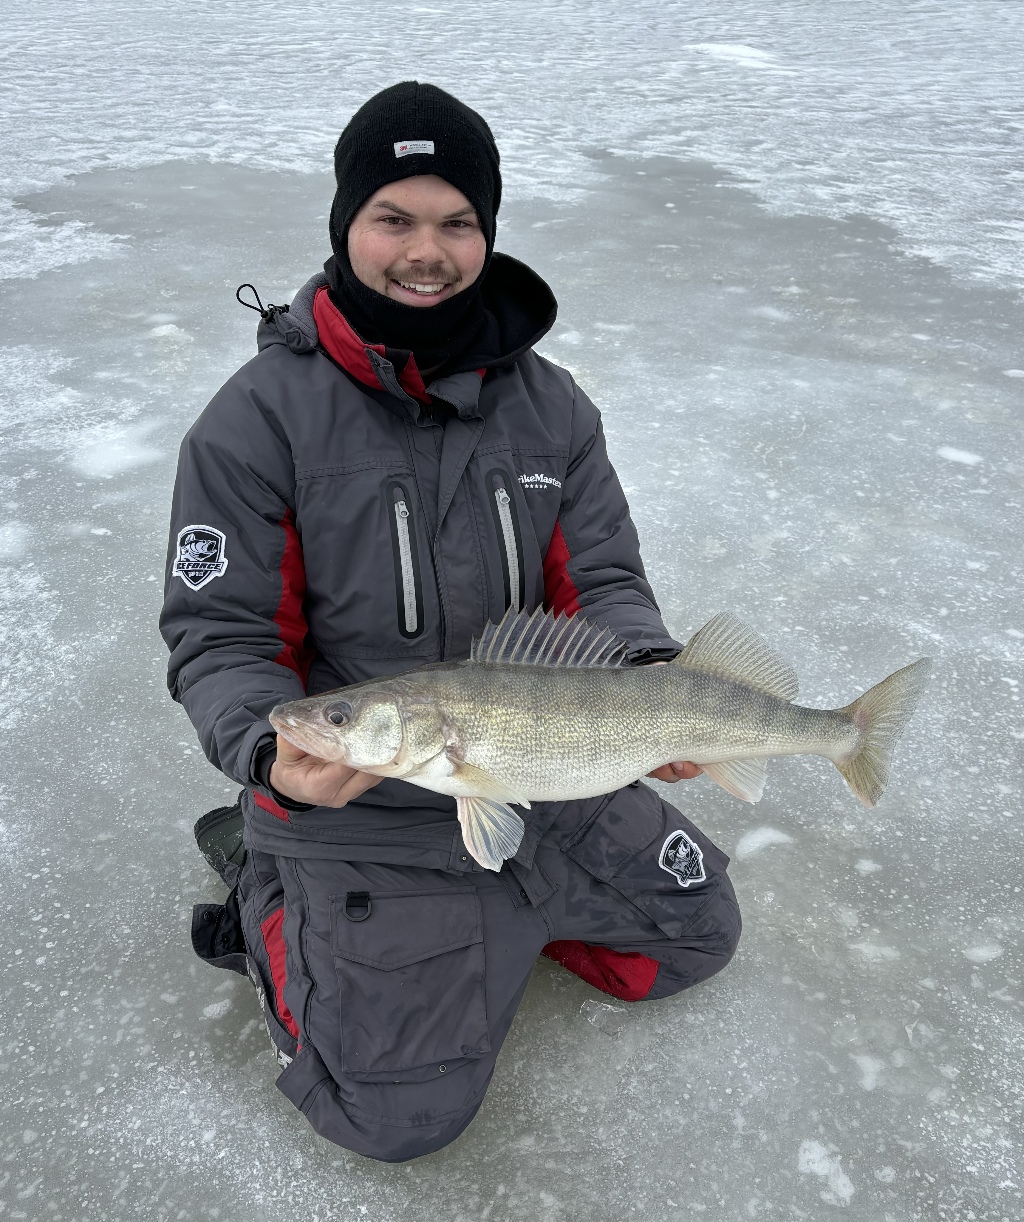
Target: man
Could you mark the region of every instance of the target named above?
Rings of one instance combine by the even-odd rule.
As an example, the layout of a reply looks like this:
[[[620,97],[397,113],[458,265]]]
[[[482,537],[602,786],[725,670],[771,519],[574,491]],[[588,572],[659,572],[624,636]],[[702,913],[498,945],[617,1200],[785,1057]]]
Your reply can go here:
[[[335,149],[337,192],[329,221],[333,256],[288,306],[263,310],[258,353],[215,397],[183,442],[174,501],[163,632],[171,652],[170,688],[188,712],[212,763],[244,786],[245,864],[222,870],[234,887],[226,906],[199,906],[192,939],[200,954],[218,965],[250,972],[284,1069],[277,1084],[323,1136],[364,1155],[395,1162],[437,1150],[458,1136],[476,1113],[539,951],[623,1001],[667,997],[721,970],[733,953],[741,925],[724,855],[674,808],[639,783],[597,800],[533,805],[520,849],[498,874],[480,869],[462,844],[453,800],[399,781],[379,779],[305,754],[273,734],[267,716],[278,702],[468,654],[472,638],[511,607],[584,614],[628,642],[630,664],[666,662],[677,654],[646,582],[627,505],[606,454],[598,413],[568,374],[532,351],[556,318],[552,292],[527,266],[493,251],[501,184],[497,148],[481,116],[435,87],[406,81],[373,97],[350,121]],[[662,780],[697,774],[683,763],[658,770]]]

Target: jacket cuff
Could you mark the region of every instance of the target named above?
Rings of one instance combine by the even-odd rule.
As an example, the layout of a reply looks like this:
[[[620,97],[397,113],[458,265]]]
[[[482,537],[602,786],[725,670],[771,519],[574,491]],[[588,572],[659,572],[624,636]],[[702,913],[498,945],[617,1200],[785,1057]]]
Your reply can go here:
[[[682,647],[639,646],[628,652],[625,656],[625,665],[636,666],[642,666],[657,662],[669,662],[675,659],[682,651]]]
[[[250,768],[250,783],[261,790],[283,808],[291,812],[300,812],[314,809],[313,804],[304,803],[291,798],[277,791],[270,782],[270,773],[277,756],[276,736],[272,733],[259,739],[253,752]]]

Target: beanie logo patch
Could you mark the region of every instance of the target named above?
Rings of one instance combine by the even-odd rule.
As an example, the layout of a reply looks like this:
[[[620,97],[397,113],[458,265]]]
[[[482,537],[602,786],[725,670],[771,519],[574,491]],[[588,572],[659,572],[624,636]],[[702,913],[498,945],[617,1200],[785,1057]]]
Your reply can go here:
[[[393,143],[396,159],[409,155],[418,154],[434,154],[435,150],[434,142],[430,140],[407,140]]]

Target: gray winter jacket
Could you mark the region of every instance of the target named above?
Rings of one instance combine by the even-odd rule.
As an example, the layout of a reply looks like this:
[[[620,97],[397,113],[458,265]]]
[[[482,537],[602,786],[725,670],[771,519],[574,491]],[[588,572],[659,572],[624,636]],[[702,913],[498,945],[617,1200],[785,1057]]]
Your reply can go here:
[[[582,612],[629,642],[633,662],[672,656],[682,647],[668,636],[645,576],[626,500],[607,456],[599,414],[569,374],[530,349],[553,320],[553,297],[536,275],[509,257],[495,255],[490,274],[503,298],[501,359],[423,386],[411,355],[362,343],[330,301],[322,275],[312,278],[289,307],[269,309],[258,330],[258,353],[216,395],[183,440],[174,497],[161,631],[171,652],[168,687],[189,714],[211,763],[246,787],[247,841],[264,852],[398,862],[462,871],[468,868],[451,800],[399,781],[387,780],[344,809],[285,809],[254,775],[254,757],[273,740],[267,713],[283,701],[445,659],[462,659],[488,619],[498,621],[510,605]],[[549,818],[535,815],[520,853],[526,860]]]

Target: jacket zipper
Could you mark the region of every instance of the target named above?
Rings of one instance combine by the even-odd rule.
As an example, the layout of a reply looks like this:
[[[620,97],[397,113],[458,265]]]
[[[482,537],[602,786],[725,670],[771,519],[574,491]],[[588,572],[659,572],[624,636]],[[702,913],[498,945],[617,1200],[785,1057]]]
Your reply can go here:
[[[423,630],[423,603],[415,525],[407,491],[400,483],[390,483],[387,490],[387,497],[393,545],[399,630],[403,637],[412,638],[419,636]]]
[[[520,611],[519,593],[520,589],[520,575],[518,551],[510,506],[511,500],[509,493],[502,485],[495,490],[495,498],[502,535],[509,578],[510,604],[513,610]]]
[[[506,606],[517,612],[522,609],[524,602],[524,581],[521,538],[516,504],[508,485],[511,478],[503,470],[497,469],[488,473],[487,482],[492,491],[492,511],[502,557],[503,576],[505,580],[505,590]]]
[[[398,539],[404,601],[405,632],[410,636],[416,633],[418,625],[415,584],[409,526],[410,511],[404,499],[395,503],[395,510]]]

